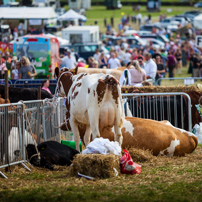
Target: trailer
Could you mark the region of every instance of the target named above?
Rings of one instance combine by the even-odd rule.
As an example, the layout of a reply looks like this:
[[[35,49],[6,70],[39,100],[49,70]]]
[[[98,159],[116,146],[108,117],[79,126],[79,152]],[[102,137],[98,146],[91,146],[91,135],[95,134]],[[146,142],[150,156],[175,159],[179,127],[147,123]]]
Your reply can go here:
[[[62,30],[62,38],[67,40],[72,44],[79,44],[92,43],[99,42],[99,26],[71,26]]]

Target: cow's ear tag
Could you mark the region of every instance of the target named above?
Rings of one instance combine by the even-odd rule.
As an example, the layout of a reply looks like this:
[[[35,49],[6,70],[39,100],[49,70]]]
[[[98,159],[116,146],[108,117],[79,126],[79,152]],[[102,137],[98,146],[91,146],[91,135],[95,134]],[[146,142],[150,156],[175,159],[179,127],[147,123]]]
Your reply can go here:
[[[45,147],[41,147],[41,151],[45,150]]]

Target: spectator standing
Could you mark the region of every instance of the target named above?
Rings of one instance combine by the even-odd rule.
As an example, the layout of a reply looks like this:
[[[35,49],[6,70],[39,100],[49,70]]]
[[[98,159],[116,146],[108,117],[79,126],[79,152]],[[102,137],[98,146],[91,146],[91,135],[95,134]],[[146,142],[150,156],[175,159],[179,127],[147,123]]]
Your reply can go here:
[[[143,69],[139,66],[139,62],[136,60],[135,59],[132,63],[132,65],[130,65],[130,67],[129,71],[131,75],[131,85],[133,86],[140,83],[145,80],[146,80],[146,73],[144,69]]]
[[[21,66],[21,62],[19,61],[17,61],[15,66],[13,70],[12,68],[11,76],[11,80],[12,79],[16,80],[19,79],[19,70]]]
[[[161,78],[165,77],[165,68],[162,61],[161,56],[157,56],[156,59],[157,68],[156,79],[155,77],[156,81],[156,83],[158,79]],[[158,81],[158,83],[156,84],[161,85],[161,81]]]
[[[95,53],[93,56],[94,60],[99,61],[100,53],[98,48],[97,50],[96,48]]]
[[[154,62],[150,53],[147,53],[145,56],[146,63],[144,69],[146,73],[147,79],[152,79],[149,81],[153,81],[155,79],[157,71],[157,66],[155,62]]]
[[[46,91],[52,95],[52,94],[49,88],[50,82],[48,79],[46,79],[42,81],[42,88],[41,89]]]
[[[197,54],[193,54],[193,56],[191,60],[189,61],[192,63],[193,71],[193,77],[199,77],[201,73],[200,70],[200,62],[197,56]]]
[[[92,68],[93,67],[93,63],[94,59],[92,56],[88,58],[88,68]]]
[[[111,55],[111,57],[108,62],[108,68],[111,69],[115,69],[121,66],[120,63],[119,59],[116,57],[116,53],[114,52],[112,52]]]
[[[178,48],[175,54],[176,62],[176,72],[179,74],[181,74],[182,62],[182,54],[180,48]]]
[[[137,59],[139,63],[139,65],[143,70],[145,66],[145,64],[142,56],[139,56]]]
[[[91,67],[95,68],[99,68],[99,64],[98,61],[94,60],[92,64],[93,66]]]
[[[23,56],[20,61],[21,63],[21,68],[19,70],[19,79],[33,79],[34,76],[36,76],[36,72],[35,67],[31,65],[29,59],[27,57]]]
[[[187,54],[186,47],[183,43],[181,47],[182,53],[182,65],[183,67],[187,67]]]
[[[128,64],[131,60],[131,56],[132,57],[130,52],[128,51],[130,50],[126,50],[126,51],[123,56],[124,58],[124,63],[123,61],[124,65]]]
[[[120,24],[119,22],[118,27],[119,32],[121,32],[123,30],[123,26],[121,22]]]
[[[66,49],[67,56],[63,57],[62,59],[58,58],[57,58],[60,62],[63,67],[67,67],[69,69],[75,68],[77,64],[76,61],[75,57],[71,55],[71,51],[68,49],[67,51]]]
[[[104,52],[102,52],[99,58],[100,69],[101,68],[105,67],[103,66],[107,67],[107,58],[105,56]]]
[[[138,21],[139,26],[141,23],[142,18],[142,14],[140,13],[138,13],[136,17]]]
[[[174,76],[174,70],[176,62],[175,58],[171,51],[168,51],[168,58],[167,56],[168,61],[167,61],[169,73],[169,78],[175,77]]]
[[[0,55],[0,79],[4,79],[5,77],[5,72],[7,69],[6,65],[3,61],[2,57]]]
[[[15,55],[12,59],[11,68],[11,70],[16,69],[17,57]]]

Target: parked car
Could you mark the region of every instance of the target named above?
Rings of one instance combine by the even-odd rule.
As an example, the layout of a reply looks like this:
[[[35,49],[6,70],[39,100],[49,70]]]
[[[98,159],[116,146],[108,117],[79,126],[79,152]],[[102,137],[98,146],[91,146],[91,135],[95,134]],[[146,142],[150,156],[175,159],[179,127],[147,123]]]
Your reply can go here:
[[[183,13],[185,15],[190,14],[196,16],[202,13],[201,12],[200,10],[194,10],[192,11],[187,11]]]
[[[181,23],[178,21],[174,21],[174,20],[170,18],[165,18],[167,19],[164,19],[160,22],[158,22],[159,25],[165,28],[172,22],[177,22],[175,23],[179,25]]]
[[[151,41],[152,42],[152,46],[156,48],[156,49],[160,49],[165,47],[165,43],[156,39],[150,38],[145,38],[145,39],[148,45]]]
[[[127,37],[121,37],[122,40],[127,41],[125,42],[129,44],[129,48],[137,48],[146,47],[146,43],[147,45],[146,41],[141,39],[140,37],[136,36],[130,37],[131,36]]]
[[[177,32],[177,31],[179,28],[179,22],[175,21],[171,21],[167,27],[166,28],[167,32],[169,30],[173,32]]]
[[[185,26],[189,24],[189,23],[185,18],[181,17],[174,17],[170,18],[174,21],[176,21],[180,22],[180,26]]]
[[[140,34],[140,37],[143,39],[151,38],[161,41],[165,43],[165,42],[169,42],[169,40],[166,36],[161,34],[162,35],[155,34],[149,33],[151,34]]]
[[[202,2],[197,2],[199,3],[194,4],[194,7],[198,7],[196,8],[202,7]]]
[[[140,26],[140,31],[148,31],[152,32],[153,27],[154,28],[162,31],[165,31],[165,29],[161,26],[157,24],[148,24]]]

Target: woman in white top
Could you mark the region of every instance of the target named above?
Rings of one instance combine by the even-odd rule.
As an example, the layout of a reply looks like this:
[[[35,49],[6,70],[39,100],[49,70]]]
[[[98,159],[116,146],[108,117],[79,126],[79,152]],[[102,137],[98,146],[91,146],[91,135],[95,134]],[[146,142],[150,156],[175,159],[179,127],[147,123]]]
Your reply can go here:
[[[11,75],[11,79],[15,79],[13,80],[19,79],[19,70],[21,66],[21,62],[19,61],[17,61],[16,64],[15,69],[12,70]]]
[[[136,60],[135,59],[132,63],[132,65],[130,67],[129,71],[131,75],[131,85],[133,86],[137,84],[140,84],[141,82],[146,80],[146,73],[144,69],[143,69],[139,66],[139,62]]]

